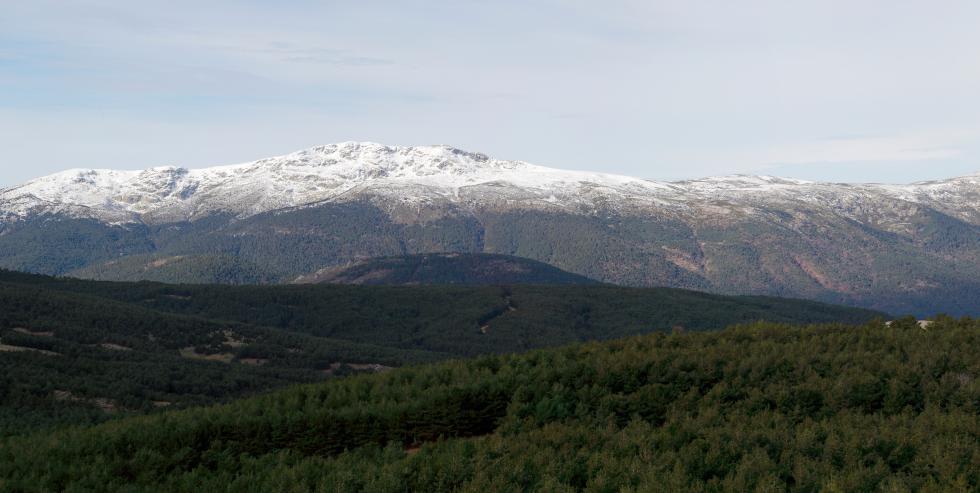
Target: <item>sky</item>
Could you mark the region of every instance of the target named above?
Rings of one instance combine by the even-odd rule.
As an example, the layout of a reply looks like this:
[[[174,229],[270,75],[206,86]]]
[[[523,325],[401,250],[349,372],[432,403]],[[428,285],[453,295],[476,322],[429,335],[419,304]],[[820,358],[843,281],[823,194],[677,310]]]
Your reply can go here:
[[[0,0],[0,187],[64,169],[81,167],[135,169],[172,164],[192,168],[249,161],[317,145],[351,140],[400,145],[445,144],[502,158],[568,169],[593,170],[667,181],[733,173],[764,174],[825,181],[901,183],[980,173],[980,1],[837,1],[560,0],[430,1],[210,1]]]

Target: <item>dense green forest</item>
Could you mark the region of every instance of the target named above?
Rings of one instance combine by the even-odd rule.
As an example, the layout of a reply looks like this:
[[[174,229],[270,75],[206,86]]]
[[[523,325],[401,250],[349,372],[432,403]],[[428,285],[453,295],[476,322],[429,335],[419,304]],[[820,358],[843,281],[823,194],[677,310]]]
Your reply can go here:
[[[713,330],[733,324],[762,320],[791,323],[845,322],[860,323],[886,314],[810,301],[754,296],[725,296],[668,288],[632,288],[602,285],[534,286],[369,286],[319,285],[233,286],[221,285],[171,285],[147,282],[131,283],[86,281],[0,271],[0,281],[39,286],[46,289],[94,296],[162,312],[283,329],[318,336],[397,348],[441,352],[463,357],[492,352],[512,352],[593,339],[607,339],[681,327],[687,330]]]
[[[490,355],[300,386],[223,405],[124,419],[99,425],[10,438],[0,448],[0,489],[11,491],[64,490],[261,491],[977,491],[980,486],[980,374],[980,321],[944,318],[923,329],[910,317],[887,325],[877,320],[860,326],[824,325],[801,327],[767,323],[748,324],[716,332],[674,334],[658,333],[612,341],[585,343],[515,355]]]
[[[733,298],[669,289],[637,289],[595,286],[537,287],[477,287],[263,286],[241,287],[83,281],[0,271],[0,436],[70,423],[91,423],[122,416],[226,401],[296,383],[319,381],[341,375],[482,354],[513,352],[580,341],[612,338],[683,327],[688,330],[712,329],[759,319],[797,323],[837,321],[862,322],[880,315],[874,312],[801,301],[766,298]]]
[[[300,382],[310,382],[363,369],[365,364],[392,366],[444,359],[450,355],[418,350],[400,349],[313,336],[279,329],[172,314],[82,294],[43,289],[36,286],[0,283],[0,436],[63,423],[94,422],[121,415],[147,412],[163,408],[214,403]]]

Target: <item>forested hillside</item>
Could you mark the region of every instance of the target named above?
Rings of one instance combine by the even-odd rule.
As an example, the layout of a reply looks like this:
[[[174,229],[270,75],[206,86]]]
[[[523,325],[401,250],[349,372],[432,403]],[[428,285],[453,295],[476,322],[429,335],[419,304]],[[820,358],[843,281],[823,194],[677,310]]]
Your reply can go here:
[[[44,289],[37,286],[0,282],[0,436],[57,424],[100,421],[108,418],[172,407],[209,404],[301,382],[311,382],[378,365],[392,366],[445,359],[449,354],[388,347],[313,336],[279,329],[168,313],[88,295]]]
[[[213,255],[208,254],[191,256],[183,255],[172,256],[151,254],[144,254],[118,258],[107,262],[69,271],[68,276],[97,280],[138,281],[143,280],[170,283],[212,283],[235,284],[259,284],[275,282],[281,280],[253,262],[229,254]]]
[[[11,438],[0,446],[0,489],[15,491],[63,490],[244,491],[791,491],[976,491],[980,486],[980,377],[980,322],[942,318],[924,330],[911,317],[888,325],[878,321],[859,326],[829,325],[802,327],[762,323],[703,333],[656,334],[535,351],[526,354],[486,356],[302,386],[217,407],[191,409],[44,434]]]
[[[464,357],[489,352],[512,352],[585,340],[614,338],[662,330],[716,330],[732,324],[762,320],[791,323],[845,322],[860,323],[886,314],[869,310],[843,307],[808,301],[766,297],[731,297],[667,288],[631,288],[597,285],[537,286],[375,286],[320,285],[242,286],[98,282],[9,273],[0,277],[64,292],[81,293],[170,313],[277,328],[319,336],[405,349],[436,351]]]
[[[340,375],[487,353],[501,353],[673,329],[702,330],[762,319],[790,322],[862,322],[884,314],[810,302],[764,298],[731,298],[671,289],[634,289],[603,286],[509,287],[388,287],[319,285],[228,287],[82,281],[0,271],[0,435],[24,432],[38,427],[100,420],[161,409],[215,403],[295,383],[317,381]]]

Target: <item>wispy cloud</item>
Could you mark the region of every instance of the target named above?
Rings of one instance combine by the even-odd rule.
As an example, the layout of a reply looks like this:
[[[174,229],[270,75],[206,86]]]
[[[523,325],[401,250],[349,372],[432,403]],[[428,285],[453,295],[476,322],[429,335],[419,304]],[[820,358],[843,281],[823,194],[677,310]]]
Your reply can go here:
[[[0,20],[0,130],[0,180],[11,182],[72,165],[139,166],[167,161],[206,165],[339,140],[371,140],[402,144],[444,142],[507,158],[523,159],[548,165],[669,179],[772,170],[815,170],[818,179],[834,167],[844,179],[859,168],[887,176],[888,163],[955,172],[980,162],[980,119],[980,67],[976,61],[978,3],[967,0],[891,2],[830,0],[715,2],[616,0],[600,4],[583,0],[543,0],[488,2],[410,2],[210,1],[31,0],[6,2]],[[51,141],[79,143],[74,146],[49,146]]]
[[[283,61],[291,62],[314,63],[319,63],[350,66],[354,67],[365,66],[393,65],[395,62],[390,59],[375,57],[354,55],[349,52],[344,50],[326,49],[291,49],[287,50],[280,50],[278,53]]]
[[[826,139],[780,146],[765,150],[750,158],[763,166],[795,164],[890,161],[930,161],[956,158],[962,155],[964,151],[960,146],[974,142],[980,137],[980,132],[973,130],[946,130],[887,136]]]
[[[219,51],[232,52],[249,56],[259,56],[272,61],[309,63],[358,67],[395,65],[395,59],[367,55],[353,50],[327,47],[302,45],[296,43],[280,41],[257,45],[253,40],[243,39],[238,42],[231,42],[227,39],[213,39],[194,37],[192,42],[197,45],[205,44]]]
[[[661,154],[661,161],[679,163],[687,167],[701,170],[700,175],[718,175],[739,173],[756,174],[760,173],[820,180],[855,181],[892,181],[896,179],[907,181],[958,174],[978,169],[976,163],[970,164],[969,159],[980,145],[980,128],[967,127],[947,129],[934,129],[890,135],[862,135],[801,140],[773,146],[754,148],[748,147],[710,148]],[[889,178],[886,171],[903,167],[901,178]],[[919,179],[913,171],[916,167],[920,169]],[[941,172],[943,168],[949,169],[948,173]],[[680,173],[671,177],[683,177]]]

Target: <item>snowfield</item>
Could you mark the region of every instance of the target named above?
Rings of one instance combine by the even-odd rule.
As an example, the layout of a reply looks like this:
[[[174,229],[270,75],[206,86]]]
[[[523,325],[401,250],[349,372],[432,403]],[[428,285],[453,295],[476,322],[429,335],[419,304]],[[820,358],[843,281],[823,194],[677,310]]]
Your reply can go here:
[[[281,156],[240,164],[194,169],[159,167],[138,171],[71,169],[0,191],[0,220],[10,221],[49,213],[91,218],[110,223],[142,222],[155,223],[190,220],[221,212],[242,218],[269,211],[325,202],[345,202],[364,199],[413,205],[420,208],[434,204],[448,204],[466,207],[497,207],[571,211],[581,213],[657,214],[707,218],[735,213],[754,214],[771,209],[801,208],[840,215],[860,221],[900,223],[919,203],[974,224],[980,224],[980,174],[940,181],[900,185],[820,183],[766,176],[725,176],[675,182],[660,182],[618,175],[554,169],[517,161],[500,160],[446,146],[397,147],[373,143],[346,142],[315,147]]]

